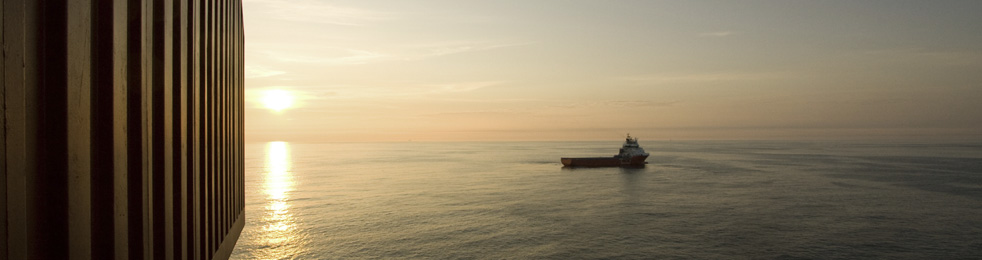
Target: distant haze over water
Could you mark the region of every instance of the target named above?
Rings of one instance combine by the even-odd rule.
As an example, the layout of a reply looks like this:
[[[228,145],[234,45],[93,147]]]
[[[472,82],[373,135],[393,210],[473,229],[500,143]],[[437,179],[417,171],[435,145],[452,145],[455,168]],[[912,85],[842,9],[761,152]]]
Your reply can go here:
[[[563,156],[613,156],[620,142],[473,142],[335,143],[309,144],[278,142],[249,144],[246,148],[246,225],[233,253],[232,259],[356,259],[360,258],[483,259],[678,259],[799,259],[942,259],[975,258],[982,254],[982,162],[982,143],[923,142],[721,141],[644,141],[640,143],[651,155],[645,168],[562,168],[558,159]]]

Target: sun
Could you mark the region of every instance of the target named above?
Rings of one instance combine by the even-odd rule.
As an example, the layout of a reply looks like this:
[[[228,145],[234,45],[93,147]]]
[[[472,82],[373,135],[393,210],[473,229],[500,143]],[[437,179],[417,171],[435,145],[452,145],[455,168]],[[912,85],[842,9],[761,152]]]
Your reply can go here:
[[[271,110],[278,112],[290,108],[293,104],[293,95],[289,91],[283,90],[276,89],[272,90],[266,90],[263,96],[262,101],[265,107]]]

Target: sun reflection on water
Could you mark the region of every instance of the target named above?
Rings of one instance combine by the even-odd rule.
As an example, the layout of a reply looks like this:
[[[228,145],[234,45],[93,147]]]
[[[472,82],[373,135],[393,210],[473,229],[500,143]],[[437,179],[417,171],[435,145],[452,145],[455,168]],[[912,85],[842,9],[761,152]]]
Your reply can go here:
[[[262,219],[262,231],[261,239],[263,246],[259,255],[264,259],[277,259],[297,257],[302,251],[304,242],[298,228],[296,218],[291,212],[291,206],[290,193],[294,190],[296,185],[293,176],[289,145],[285,142],[269,142],[266,148],[266,161],[263,185],[263,191],[266,196],[266,204]]]

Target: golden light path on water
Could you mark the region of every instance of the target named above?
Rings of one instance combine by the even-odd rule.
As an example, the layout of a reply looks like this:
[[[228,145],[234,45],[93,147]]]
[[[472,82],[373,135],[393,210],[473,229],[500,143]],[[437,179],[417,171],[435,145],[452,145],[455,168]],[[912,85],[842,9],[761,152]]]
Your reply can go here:
[[[300,254],[304,245],[303,240],[299,233],[296,218],[291,212],[290,194],[296,186],[291,169],[291,162],[289,144],[285,142],[269,142],[266,148],[266,159],[263,189],[267,201],[262,218],[262,234],[260,240],[263,246],[258,255],[264,259],[277,259],[294,257]]]

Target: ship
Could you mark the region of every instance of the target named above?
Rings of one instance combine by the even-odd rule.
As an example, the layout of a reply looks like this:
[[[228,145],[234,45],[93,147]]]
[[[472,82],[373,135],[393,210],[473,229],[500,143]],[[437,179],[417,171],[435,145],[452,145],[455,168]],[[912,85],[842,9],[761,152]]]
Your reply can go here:
[[[624,143],[618,154],[611,157],[594,157],[572,158],[562,157],[561,161],[564,167],[642,167],[646,164],[645,160],[650,155],[639,146],[637,138],[633,137],[628,134]]]

